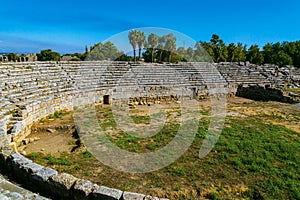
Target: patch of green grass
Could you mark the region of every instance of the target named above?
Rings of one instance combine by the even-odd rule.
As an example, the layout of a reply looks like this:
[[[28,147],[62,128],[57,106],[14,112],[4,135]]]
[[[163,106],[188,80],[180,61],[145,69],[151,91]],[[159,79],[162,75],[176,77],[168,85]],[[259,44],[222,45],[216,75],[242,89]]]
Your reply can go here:
[[[66,114],[62,111],[55,111],[54,113],[49,115],[48,118],[49,119],[57,119],[62,117],[64,115],[62,114]]]
[[[181,184],[177,184],[175,187],[175,191],[181,191],[179,190],[183,187],[182,186]]]
[[[33,66],[26,66],[25,69],[33,69]]]
[[[218,193],[214,191],[212,192],[207,195],[206,194],[206,198],[210,199],[211,200],[221,200],[221,198],[218,194]]]
[[[140,116],[135,115],[131,116],[131,117],[134,123],[139,124],[150,124],[150,117],[148,116]]]
[[[145,184],[145,190],[149,191],[153,188],[167,191],[172,190],[181,192],[191,188],[196,192],[198,196],[187,195],[176,199],[198,199],[203,187],[206,191],[211,191],[205,197],[208,199],[300,199],[300,177],[298,171],[300,164],[300,140],[299,138],[300,134],[283,126],[272,124],[268,122],[270,115],[264,121],[262,116],[241,118],[235,117],[227,117],[223,131],[212,151],[204,159],[199,159],[198,155],[210,123],[209,112],[203,112],[203,116],[199,123],[198,131],[194,140],[190,148],[177,160],[168,167],[152,172],[139,175],[122,172],[117,172],[101,164],[101,184],[109,184],[110,187],[119,187],[123,190],[134,190],[135,186],[141,184]],[[149,138],[140,138],[134,137],[116,128],[112,122],[113,117],[109,108],[105,108],[99,111],[100,115],[99,120],[102,126],[104,122],[110,130],[116,131],[107,135],[111,142],[123,149],[134,152],[142,153],[155,151],[167,145],[174,137],[178,132],[180,124],[173,122],[169,122],[165,123],[161,131],[154,136]],[[33,159],[39,160],[49,166],[54,165],[58,171],[62,170],[82,177],[80,178],[93,178],[94,173],[98,173],[95,167],[96,160],[92,156],[89,151],[80,152],[76,155],[71,154],[67,155],[62,154],[60,157],[46,156],[46,159],[42,156],[32,155]],[[240,182],[247,187],[246,191],[234,191],[235,188],[239,189]],[[62,165],[63,161],[62,159],[66,159],[71,165]],[[118,180],[118,186],[114,185],[116,181],[112,180],[115,176]],[[227,187],[234,190],[228,194]],[[290,115],[296,120],[288,111],[286,115]],[[132,178],[129,184],[128,177]],[[61,168],[57,167],[58,164]]]
[[[263,188],[264,194],[270,198],[275,198],[288,199],[298,195],[299,191],[292,190],[292,189],[289,185],[297,185],[300,189],[299,179],[300,177],[297,168],[300,164],[300,145],[299,134],[282,126],[274,125],[266,123],[259,119],[253,118],[249,118],[245,119],[230,119],[226,121],[230,126],[224,128],[223,132],[220,139],[215,148],[222,156],[226,151],[226,161],[225,163],[242,173],[249,174],[249,175],[254,174],[261,177],[265,180],[257,183],[259,188]],[[229,140],[228,144],[224,143],[224,140]],[[298,138],[294,136],[298,134]]]
[[[94,156],[88,151],[84,151],[82,154],[84,158],[90,158]]]
[[[35,160],[39,158],[40,158],[41,155],[38,153],[31,153],[26,156],[26,157],[30,159]]]
[[[186,169],[185,167],[180,165],[178,166],[172,166],[174,165],[167,167],[168,172],[172,174],[172,175],[179,176],[184,176],[186,173]]]
[[[298,94],[300,94],[300,89],[298,88],[283,88],[283,91],[288,92],[292,92]]]
[[[48,164],[53,165],[63,165],[70,166],[71,164],[71,163],[67,156],[61,155],[61,157],[60,158],[50,155],[52,154],[48,154],[41,159],[45,160]]]

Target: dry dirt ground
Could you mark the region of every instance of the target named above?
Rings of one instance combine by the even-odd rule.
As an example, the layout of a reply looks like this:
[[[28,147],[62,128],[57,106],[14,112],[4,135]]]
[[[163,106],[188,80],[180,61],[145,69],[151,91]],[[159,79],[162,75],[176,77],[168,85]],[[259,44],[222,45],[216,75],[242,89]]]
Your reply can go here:
[[[29,155],[35,153],[41,157],[46,155],[50,155],[54,157],[63,157],[64,159],[75,160],[77,156],[79,160],[72,162],[71,166],[67,164],[64,165],[44,163],[40,159],[40,163],[48,165],[60,171],[65,171],[78,177],[88,179],[96,183],[110,187],[115,187],[120,189],[143,193],[161,197],[167,197],[171,199],[185,199],[185,195],[189,193],[197,199],[203,199],[206,193],[209,193],[209,189],[205,189],[189,186],[184,178],[179,176],[175,179],[171,177],[163,177],[165,172],[157,173],[149,173],[145,175],[139,174],[117,172],[110,168],[105,166],[96,160],[90,157],[84,146],[80,144],[76,135],[72,111],[65,111],[60,117],[53,119],[46,118],[34,124],[32,128],[32,134],[27,138],[30,142],[26,145],[21,145],[18,150],[25,155]],[[279,124],[300,133],[299,119],[295,119],[293,112],[300,109],[290,104],[274,102],[257,102],[242,98],[235,97],[227,100],[227,116],[242,118],[253,116],[264,118],[268,122],[274,124]],[[223,193],[241,193],[249,188],[244,185],[242,181],[237,180],[235,184],[228,184],[222,187]],[[208,184],[207,188],[218,189],[218,185],[209,182],[207,177],[207,182],[202,185]],[[209,101],[205,101],[200,104],[204,110],[209,108]],[[149,179],[163,180],[156,183]],[[239,176],[237,171],[233,176],[231,177]],[[142,106],[139,108],[143,109],[147,106]],[[102,108],[108,107],[103,104]],[[214,199],[213,195],[210,199]]]
[[[19,146],[19,152],[26,154],[29,154],[35,152],[40,152],[44,154],[51,154],[57,156],[59,156],[61,152],[70,152],[74,146],[76,139],[74,136],[75,129],[72,114],[72,112],[64,112],[63,118],[51,119],[46,118],[40,121],[34,123],[31,130],[31,134],[27,137],[27,141],[33,141],[26,145]]]

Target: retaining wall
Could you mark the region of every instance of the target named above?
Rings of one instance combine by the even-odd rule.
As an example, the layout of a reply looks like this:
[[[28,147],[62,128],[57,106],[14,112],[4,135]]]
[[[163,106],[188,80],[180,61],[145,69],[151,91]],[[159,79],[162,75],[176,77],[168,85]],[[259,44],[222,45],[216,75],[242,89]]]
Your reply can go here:
[[[129,104],[142,104],[157,103],[161,101],[180,100],[187,98],[205,98],[211,95],[221,95],[225,93],[235,94],[239,85],[248,85],[260,83],[271,85],[278,82],[263,77],[262,73],[257,71],[245,72],[245,66],[239,68],[233,64],[220,64],[216,66],[206,63],[151,64],[134,64],[126,62],[44,62],[22,63],[0,63],[0,164],[14,177],[17,182],[25,184],[34,190],[43,192],[47,195],[71,199],[159,199],[152,197],[123,191],[94,184],[89,181],[80,179],[64,173],[60,174],[54,170],[34,163],[13,150],[22,139],[29,135],[33,122],[45,117],[57,110],[71,109],[75,106],[83,105],[89,103],[103,101],[103,97],[108,95],[112,99],[127,98],[127,93],[136,95],[129,100]],[[291,79],[280,79],[280,83],[284,84]],[[242,74],[252,74],[250,77]],[[294,85],[298,83],[291,81]]]

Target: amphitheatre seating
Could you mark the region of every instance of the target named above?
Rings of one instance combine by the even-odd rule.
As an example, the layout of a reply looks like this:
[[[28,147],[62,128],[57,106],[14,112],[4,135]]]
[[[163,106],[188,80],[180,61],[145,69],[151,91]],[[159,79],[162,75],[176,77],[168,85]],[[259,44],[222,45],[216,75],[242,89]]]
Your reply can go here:
[[[65,194],[69,197],[80,194],[82,198],[90,197],[95,199],[100,197],[112,199],[128,199],[142,196],[146,199],[144,195],[125,192],[93,184],[88,181],[78,179],[67,174],[59,174],[54,170],[35,164],[21,155],[12,151],[10,147],[14,142],[18,143],[30,133],[30,128],[33,122],[53,113],[55,110],[72,109],[74,105],[80,105],[89,102],[76,102],[78,98],[87,97],[90,92],[96,93],[100,97],[111,95],[118,90],[121,94],[129,91],[138,92],[141,97],[150,91],[168,95],[176,95],[175,89],[183,87],[191,91],[190,98],[194,98],[203,94],[208,95],[213,94],[214,89],[226,89],[221,91],[235,93],[239,85],[253,85],[257,84],[282,86],[289,84],[294,87],[299,86],[300,71],[290,67],[280,68],[272,65],[258,66],[247,63],[222,63],[218,64],[200,63],[155,64],[101,61],[88,61],[86,62],[41,62],[19,63],[0,63],[0,163],[4,164],[9,172],[21,176],[19,180],[31,181],[44,188],[48,188],[49,193],[53,192],[57,195],[63,195],[62,190],[66,190]],[[66,179],[73,183],[70,187],[61,183]]]

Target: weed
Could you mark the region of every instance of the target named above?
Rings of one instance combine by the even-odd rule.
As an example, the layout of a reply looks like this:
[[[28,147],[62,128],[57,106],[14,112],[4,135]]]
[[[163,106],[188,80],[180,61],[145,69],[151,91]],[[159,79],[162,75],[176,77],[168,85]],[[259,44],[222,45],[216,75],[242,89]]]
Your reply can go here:
[[[33,69],[33,66],[26,66],[25,69]]]
[[[94,156],[88,151],[84,151],[82,154],[84,158],[90,158]]]
[[[39,158],[40,158],[41,155],[38,153],[31,153],[26,156],[26,157],[30,159],[35,160]]]

